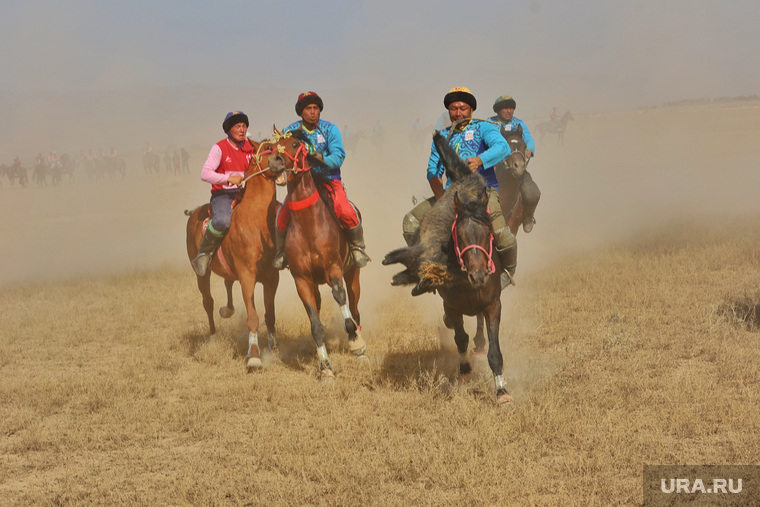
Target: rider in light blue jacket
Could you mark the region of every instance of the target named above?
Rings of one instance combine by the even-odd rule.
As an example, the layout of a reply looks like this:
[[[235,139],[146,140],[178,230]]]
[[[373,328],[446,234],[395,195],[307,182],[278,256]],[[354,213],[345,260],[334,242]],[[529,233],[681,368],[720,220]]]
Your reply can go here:
[[[505,271],[501,276],[502,289],[511,284],[516,267],[517,257],[517,243],[504,218],[499,200],[498,185],[493,166],[511,154],[510,147],[494,125],[488,122],[472,119],[472,115],[477,106],[477,100],[467,88],[459,87],[449,91],[444,98],[444,105],[448,111],[452,125],[439,131],[473,171],[478,171],[487,183],[489,214],[494,232],[494,241],[502,267]],[[443,177],[445,170],[440,161],[440,156],[433,143],[427,169],[427,178],[434,196],[422,202],[405,216],[402,224],[404,237],[409,245],[413,241],[424,216],[443,195],[444,191],[452,182],[447,181],[444,188]]]
[[[528,159],[533,158],[535,151],[535,143],[525,122],[515,117],[516,102],[511,96],[503,95],[495,100],[493,107],[496,116],[490,117],[489,120],[500,124],[507,133],[522,128],[522,136],[526,145],[525,154]],[[523,209],[522,225],[525,233],[531,232],[535,223],[534,213],[540,198],[541,192],[527,169],[521,177],[520,186],[520,191],[522,195]]]

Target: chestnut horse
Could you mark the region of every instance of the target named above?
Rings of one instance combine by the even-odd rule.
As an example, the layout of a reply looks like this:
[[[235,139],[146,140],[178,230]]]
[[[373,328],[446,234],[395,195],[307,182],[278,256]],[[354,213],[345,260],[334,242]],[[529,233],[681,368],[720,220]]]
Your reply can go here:
[[[500,260],[494,249],[493,231],[488,211],[488,195],[485,181],[478,173],[474,173],[440,134],[435,133],[434,143],[448,174],[452,174],[454,183],[435,204],[432,210],[426,214],[420,226],[418,242],[410,246],[392,251],[385,256],[383,265],[402,263],[408,268],[393,277],[392,285],[417,284],[411,293],[415,295],[435,289],[443,300],[445,325],[456,332],[454,336],[459,355],[459,376],[471,374],[472,368],[467,356],[469,337],[464,328],[463,315],[485,317],[489,341],[488,362],[494,376],[497,405],[512,403],[513,399],[507,390],[502,377],[503,361],[499,340],[501,309]]]
[[[284,150],[269,156],[269,168],[275,176],[287,172],[287,204],[290,209],[290,220],[287,232],[284,253],[299,296],[304,306],[310,322],[312,336],[316,342],[320,374],[326,380],[335,376],[324,342],[325,331],[319,317],[322,303],[318,285],[326,284],[331,287],[333,297],[339,305],[348,337],[349,350],[356,356],[364,356],[366,345],[361,335],[360,318],[358,303],[360,295],[360,280],[359,271],[350,259],[348,243],[334,214],[330,189],[324,182],[324,177],[310,169],[323,163],[307,153],[308,138],[298,129],[280,135],[282,139],[289,141]]]
[[[255,152],[246,171],[243,186],[232,214],[230,229],[224,238],[205,275],[197,278],[197,284],[203,299],[203,306],[208,316],[210,335],[214,335],[216,331],[213,314],[214,304],[210,288],[210,277],[212,271],[224,279],[227,295],[227,305],[220,309],[220,315],[226,319],[234,313],[232,298],[232,287],[235,281],[240,281],[243,298],[247,312],[247,325],[249,332],[249,341],[246,365],[248,372],[262,367],[258,342],[259,317],[254,304],[254,290],[256,283],[262,283],[269,350],[276,346],[275,318],[275,293],[279,283],[279,272],[272,265],[275,253],[274,241],[275,219],[277,206],[274,176],[267,174],[267,156],[278,150],[285,140],[256,142],[249,139]],[[189,217],[187,223],[187,253],[191,262],[198,253],[206,221],[210,216],[210,204],[205,204],[191,211],[184,211]]]

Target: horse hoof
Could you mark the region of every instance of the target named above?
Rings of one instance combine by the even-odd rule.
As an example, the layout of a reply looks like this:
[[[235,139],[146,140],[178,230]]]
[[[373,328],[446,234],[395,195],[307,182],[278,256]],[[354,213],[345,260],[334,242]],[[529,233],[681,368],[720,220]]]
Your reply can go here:
[[[369,366],[370,362],[369,356],[365,354],[360,354],[362,355],[356,355],[355,357],[357,361],[358,362],[363,365],[368,366]]]
[[[458,385],[462,386],[470,384],[473,378],[472,373],[459,373],[457,379],[457,381]]]
[[[248,357],[247,359],[246,366],[248,373],[255,371],[261,370],[263,366],[261,359],[258,357]]]
[[[496,404],[498,408],[499,407],[513,408],[516,406],[514,399],[511,394],[507,392],[497,396]]]
[[[352,354],[356,356],[361,356],[365,354],[366,350],[366,343],[361,336],[357,336],[354,340],[349,340],[349,349]]]
[[[224,307],[219,308],[219,313],[222,318],[230,318],[234,313],[234,308]]]
[[[320,381],[324,384],[329,384],[333,383],[335,379],[335,375],[331,369],[326,368],[320,371]]]

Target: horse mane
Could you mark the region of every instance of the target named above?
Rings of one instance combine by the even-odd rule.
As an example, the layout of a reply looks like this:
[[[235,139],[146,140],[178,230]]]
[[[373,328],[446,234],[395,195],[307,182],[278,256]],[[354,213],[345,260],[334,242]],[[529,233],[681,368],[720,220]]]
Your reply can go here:
[[[441,161],[446,171],[447,178],[456,181],[464,178],[472,173],[465,161],[461,159],[458,155],[449,145],[447,139],[442,136],[437,130],[433,136],[433,142],[440,156]]]
[[[433,138],[434,144],[439,152],[444,168],[451,174],[452,184],[423,219],[414,245],[392,251],[383,259],[383,264],[401,263],[407,268],[393,277],[392,285],[407,285],[416,284],[412,291],[412,295],[418,295],[452,283],[454,279],[463,275],[456,262],[451,231],[458,214],[455,208],[455,198],[459,203],[459,208],[462,214],[490,227],[490,218],[483,202],[483,194],[486,190],[485,181],[479,173],[471,171],[467,165],[441,135],[436,133]]]

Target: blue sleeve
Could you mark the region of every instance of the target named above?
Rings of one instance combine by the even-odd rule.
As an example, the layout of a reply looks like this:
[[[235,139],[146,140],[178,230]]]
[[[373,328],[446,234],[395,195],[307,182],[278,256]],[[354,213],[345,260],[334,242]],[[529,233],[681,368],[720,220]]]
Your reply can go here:
[[[535,156],[535,142],[527,126],[523,120],[518,120],[522,128],[523,135],[523,139],[526,144],[526,149],[530,150]]]
[[[437,177],[442,179],[444,173],[444,169],[440,163],[440,156],[433,141],[431,144],[431,152],[430,157],[428,162],[427,175],[427,181]]]
[[[333,169],[340,169],[345,159],[346,155],[339,129],[334,125],[330,125],[327,135],[327,150],[330,154],[324,158],[324,163],[329,167]]]
[[[511,150],[508,144],[497,128],[492,124],[485,122],[480,123],[481,134],[486,147],[486,150],[479,155],[484,168],[487,169],[492,167],[507,157],[511,154]]]

